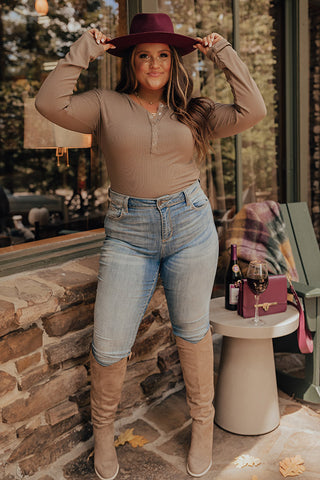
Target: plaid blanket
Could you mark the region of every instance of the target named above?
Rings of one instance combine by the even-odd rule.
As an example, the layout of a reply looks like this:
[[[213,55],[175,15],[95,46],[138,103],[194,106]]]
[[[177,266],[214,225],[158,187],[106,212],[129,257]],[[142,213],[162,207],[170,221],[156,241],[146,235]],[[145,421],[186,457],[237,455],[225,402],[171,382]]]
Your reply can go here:
[[[248,262],[255,259],[263,259],[267,261],[269,272],[276,274],[289,274],[293,280],[297,281],[298,277],[292,252],[290,243],[285,231],[285,225],[281,216],[279,203],[273,201],[264,201],[266,202],[246,204],[234,217],[227,232],[226,247],[229,248],[232,243],[237,244],[238,257]]]

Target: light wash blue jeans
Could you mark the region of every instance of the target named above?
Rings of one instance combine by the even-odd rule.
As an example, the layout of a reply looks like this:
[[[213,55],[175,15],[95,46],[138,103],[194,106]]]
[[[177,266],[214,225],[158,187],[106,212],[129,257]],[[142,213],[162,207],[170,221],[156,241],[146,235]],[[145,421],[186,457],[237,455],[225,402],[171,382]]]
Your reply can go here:
[[[218,256],[218,240],[210,204],[199,183],[196,182],[179,193],[164,196],[157,199],[140,199],[130,197],[111,191],[111,203],[106,215],[105,226],[106,235],[101,254],[95,310],[93,344],[93,353],[97,361],[102,365],[110,365],[129,355],[141,321],[157,284],[159,273],[163,284],[174,335],[178,336],[193,343],[199,342],[206,334],[209,328],[209,304],[215,276]]]

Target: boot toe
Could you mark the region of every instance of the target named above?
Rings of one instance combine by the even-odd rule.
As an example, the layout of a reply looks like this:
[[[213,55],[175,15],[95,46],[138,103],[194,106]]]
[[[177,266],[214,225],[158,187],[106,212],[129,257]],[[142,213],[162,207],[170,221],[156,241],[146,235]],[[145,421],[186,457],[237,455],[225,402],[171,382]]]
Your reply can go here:
[[[97,466],[95,466],[95,472],[97,476],[100,480],[114,480],[118,474],[119,470],[119,464],[117,464],[116,467],[115,471],[114,469],[114,465],[113,468],[114,473],[112,475],[111,471],[112,471],[110,467],[98,470]],[[103,472],[103,476],[101,473],[98,472]]]
[[[211,459],[206,463],[202,460],[189,458],[188,461],[187,466],[187,470],[188,474],[194,477],[200,477],[206,474],[210,469],[212,465],[212,459]]]
[[[94,453],[94,465],[96,474],[100,480],[111,480],[115,479],[119,471],[119,467],[116,450],[114,444],[114,438],[113,425],[98,429],[94,427],[94,436],[95,440]]]

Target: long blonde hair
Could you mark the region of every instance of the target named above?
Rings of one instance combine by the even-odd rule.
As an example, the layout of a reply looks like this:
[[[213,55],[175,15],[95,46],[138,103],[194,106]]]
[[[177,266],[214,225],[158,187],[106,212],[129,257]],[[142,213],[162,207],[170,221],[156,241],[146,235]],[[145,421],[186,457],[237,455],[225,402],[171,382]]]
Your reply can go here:
[[[192,97],[193,87],[193,82],[191,77],[183,63],[182,58],[176,49],[170,46],[171,54],[171,66],[169,80],[164,90],[164,98],[173,111],[179,121],[190,128],[194,141],[199,161],[203,160],[206,156],[210,148],[210,141],[212,137],[212,132],[209,126],[209,119],[214,110],[214,102],[210,99],[206,97]],[[127,50],[126,55],[122,58],[120,79],[116,87],[117,92],[130,94],[138,90],[138,83],[135,75],[134,62],[134,56],[135,46]]]

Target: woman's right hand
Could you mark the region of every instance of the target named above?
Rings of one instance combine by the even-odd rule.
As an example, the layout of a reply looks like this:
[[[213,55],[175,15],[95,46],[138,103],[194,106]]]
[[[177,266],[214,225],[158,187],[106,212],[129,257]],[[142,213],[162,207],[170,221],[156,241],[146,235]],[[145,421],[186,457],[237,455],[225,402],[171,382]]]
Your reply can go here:
[[[95,40],[98,45],[101,44],[103,47],[105,51],[116,48],[115,46],[109,43],[108,42],[112,39],[101,32],[100,30],[96,29],[90,29],[89,32]]]

